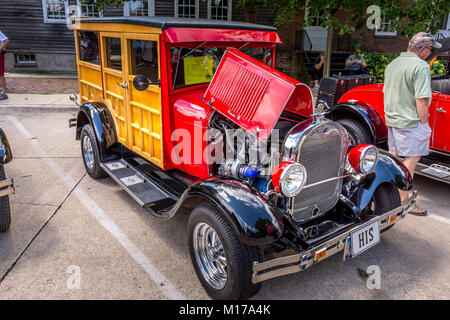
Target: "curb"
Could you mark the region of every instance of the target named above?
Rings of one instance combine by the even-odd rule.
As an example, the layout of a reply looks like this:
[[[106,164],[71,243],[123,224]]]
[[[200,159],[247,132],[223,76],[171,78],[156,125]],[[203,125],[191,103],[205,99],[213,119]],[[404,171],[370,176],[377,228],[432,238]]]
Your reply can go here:
[[[0,102],[0,112],[6,111],[27,112],[40,112],[38,111],[45,112],[77,112],[80,108],[76,106],[64,106],[42,105],[6,105],[2,106]]]

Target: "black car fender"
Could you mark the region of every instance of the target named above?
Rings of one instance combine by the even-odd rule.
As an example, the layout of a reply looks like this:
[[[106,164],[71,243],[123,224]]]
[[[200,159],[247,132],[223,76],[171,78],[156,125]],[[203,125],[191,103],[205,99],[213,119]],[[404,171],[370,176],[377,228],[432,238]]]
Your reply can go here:
[[[268,203],[261,193],[241,181],[234,179],[209,178],[194,183],[184,192],[176,207],[175,211],[188,207],[192,209],[197,205],[203,202],[207,202],[219,209],[226,219],[228,220],[239,240],[249,246],[262,246],[273,242],[281,237],[283,233],[283,227],[282,216],[278,209]],[[176,213],[172,211],[172,216]]]
[[[0,127],[0,165],[2,165],[8,163],[12,160],[12,154],[8,140],[4,132]]]
[[[358,103],[354,102],[345,102],[337,104],[330,108],[329,113],[329,117],[334,121],[348,117],[358,120],[366,127],[372,139],[372,144],[377,144],[377,142],[383,138],[379,137],[382,135],[380,125],[384,123],[381,117],[372,106],[358,101]]]
[[[388,152],[379,149],[379,156],[377,164],[373,172],[369,174],[371,176],[368,183],[361,187],[356,199],[353,200],[356,205],[362,210],[369,204],[377,188],[382,184],[387,183],[391,183],[399,189],[406,191],[412,189],[412,176],[408,170],[401,162]]]
[[[79,140],[81,135],[81,131],[84,125],[89,124],[91,125],[97,138],[101,160],[106,153],[107,149],[109,148],[118,141],[113,118],[110,112],[105,104],[100,102],[92,102],[81,105],[79,112],[78,110],[76,129],[76,140]]]

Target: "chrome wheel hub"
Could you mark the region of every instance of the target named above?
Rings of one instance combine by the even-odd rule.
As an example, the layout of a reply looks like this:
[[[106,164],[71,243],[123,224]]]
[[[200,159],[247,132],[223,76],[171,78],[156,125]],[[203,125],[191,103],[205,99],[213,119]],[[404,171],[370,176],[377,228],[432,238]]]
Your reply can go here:
[[[86,165],[89,169],[93,169],[94,167],[94,154],[91,141],[89,137],[90,136],[85,135],[83,139],[83,141],[82,145],[84,161],[85,161]]]
[[[196,225],[193,235],[193,244],[196,261],[200,269],[204,279],[207,281],[210,286],[216,289],[221,289],[226,286],[227,278],[227,262],[223,246],[215,230],[207,224],[202,222]]]

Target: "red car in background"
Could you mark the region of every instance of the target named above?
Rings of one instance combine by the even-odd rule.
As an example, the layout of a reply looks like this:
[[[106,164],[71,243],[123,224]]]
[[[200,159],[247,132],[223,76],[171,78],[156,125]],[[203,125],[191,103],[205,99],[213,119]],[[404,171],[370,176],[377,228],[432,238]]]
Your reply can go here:
[[[327,86],[319,89],[318,101],[325,99],[330,104],[329,117],[339,122],[347,129],[350,139],[350,145],[357,145],[363,143],[372,143],[387,150],[387,128],[385,124],[383,84],[375,84],[374,78],[369,76],[354,76],[352,77],[334,77],[334,81],[322,79]],[[432,91],[432,100],[429,110],[429,124],[432,130],[430,141],[430,155],[422,158],[415,172],[450,184],[450,81],[449,66],[450,38],[437,40],[443,44],[442,48],[433,50],[427,60],[432,61],[438,57],[444,60],[446,67],[445,75],[433,76],[431,81]]]

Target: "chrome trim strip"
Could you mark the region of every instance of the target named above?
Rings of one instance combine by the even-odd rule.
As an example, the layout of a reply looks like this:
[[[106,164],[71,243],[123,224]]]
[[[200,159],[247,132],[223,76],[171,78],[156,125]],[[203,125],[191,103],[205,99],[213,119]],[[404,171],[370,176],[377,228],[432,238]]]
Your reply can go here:
[[[331,178],[321,181],[308,185],[304,186],[302,190],[305,189],[309,188],[322,184],[333,181],[340,179],[342,179],[349,176],[352,176],[352,174],[345,174],[347,175],[343,175]]]
[[[406,214],[414,203],[417,196],[417,191],[414,191],[407,203],[385,213],[379,216],[376,216],[362,224],[359,224],[348,231],[344,232],[333,238],[306,251],[300,253],[263,262],[253,262],[253,271],[252,282],[255,284],[273,278],[280,276],[303,271],[315,264],[320,262],[333,255],[347,248],[348,238],[350,234],[358,229],[363,225],[378,220],[380,221],[380,231],[405,218]],[[326,249],[326,254],[319,259],[316,259],[316,253]],[[390,221],[389,217],[396,215],[396,220]],[[346,254],[343,259],[346,260]],[[345,254],[348,253],[346,249]]]

